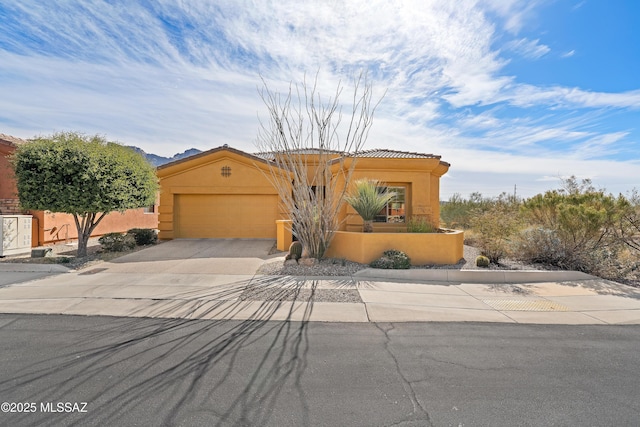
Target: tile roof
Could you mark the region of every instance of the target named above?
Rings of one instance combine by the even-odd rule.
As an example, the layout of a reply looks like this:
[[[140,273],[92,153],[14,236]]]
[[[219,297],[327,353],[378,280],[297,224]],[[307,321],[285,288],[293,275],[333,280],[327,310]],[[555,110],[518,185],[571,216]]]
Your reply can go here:
[[[10,143],[10,145],[16,145],[26,143],[27,141],[23,139],[4,134],[0,133],[0,141],[4,141]]]
[[[302,149],[292,150],[288,151],[289,154],[298,154],[309,155],[320,154],[321,152],[325,154],[335,154],[343,157],[346,153],[340,151],[325,149],[326,150],[321,150],[317,148],[306,148]],[[271,161],[274,157],[274,152],[261,152],[257,153],[251,153],[255,156],[260,158]]]
[[[416,159],[440,159],[442,156],[437,155],[413,152],[409,152],[385,149],[371,149],[352,153],[345,153],[340,151],[330,150],[324,150],[324,153],[333,154],[337,154],[341,156],[348,156],[364,158],[393,158]],[[294,150],[289,153],[312,154],[319,154],[320,150],[316,149],[302,149],[300,150]],[[267,160],[271,160],[273,157],[273,152],[262,152],[260,153],[253,153],[254,156]]]
[[[413,152],[400,151],[385,149],[372,149],[354,153],[352,157],[371,158],[392,158],[415,159],[422,159],[426,158],[433,159],[440,159],[442,156],[437,155]]]

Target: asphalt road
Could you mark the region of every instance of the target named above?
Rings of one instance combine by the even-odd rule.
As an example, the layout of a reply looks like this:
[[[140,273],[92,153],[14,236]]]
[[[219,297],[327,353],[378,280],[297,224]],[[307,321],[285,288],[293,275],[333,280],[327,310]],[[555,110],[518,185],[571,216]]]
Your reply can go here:
[[[430,426],[637,426],[640,422],[640,326],[551,326],[461,323],[344,324],[261,321],[203,321],[61,316],[0,315],[0,400],[2,408],[21,412],[0,413],[0,425],[22,426],[41,425],[216,426]]]

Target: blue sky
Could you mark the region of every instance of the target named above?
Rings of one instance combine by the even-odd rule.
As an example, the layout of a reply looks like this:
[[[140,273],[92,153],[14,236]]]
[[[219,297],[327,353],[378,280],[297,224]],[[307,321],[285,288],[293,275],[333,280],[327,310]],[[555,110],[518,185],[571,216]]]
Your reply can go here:
[[[636,21],[640,13],[640,2],[633,0],[604,0],[371,1],[178,1],[148,0],[73,1],[6,0],[0,3],[0,133],[26,138],[68,129],[99,135],[161,155],[170,155],[194,147],[205,150],[225,144],[254,153],[259,117],[266,118],[266,109],[258,94],[261,74],[273,90],[286,91],[289,83],[318,72],[320,92],[329,95],[341,80],[348,96],[350,79],[357,70],[369,70],[376,95],[386,94],[379,107],[365,148],[385,148],[438,154],[453,166],[441,183],[441,198],[478,191],[490,197],[515,190],[525,197],[559,186],[559,178],[571,175],[592,179],[596,186],[618,194],[640,187],[640,31]]]

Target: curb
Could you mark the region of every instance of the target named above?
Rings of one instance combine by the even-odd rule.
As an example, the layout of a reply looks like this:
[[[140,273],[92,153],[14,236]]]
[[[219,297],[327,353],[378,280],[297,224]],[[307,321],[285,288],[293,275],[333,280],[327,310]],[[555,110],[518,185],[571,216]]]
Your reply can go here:
[[[596,277],[579,271],[549,271],[527,270],[491,270],[487,271],[479,270],[424,269],[394,270],[385,270],[368,268],[354,274],[354,278],[398,280],[409,281],[424,281],[478,283],[525,283],[579,281],[599,279]]]
[[[56,264],[40,264],[18,263],[0,263],[0,272],[34,272],[57,273],[65,273],[70,271],[70,269],[64,266]]]

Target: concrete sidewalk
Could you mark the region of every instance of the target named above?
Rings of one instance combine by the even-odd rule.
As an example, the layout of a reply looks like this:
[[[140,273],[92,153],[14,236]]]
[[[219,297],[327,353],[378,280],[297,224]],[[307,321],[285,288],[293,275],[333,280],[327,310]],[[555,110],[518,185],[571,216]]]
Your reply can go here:
[[[103,263],[83,271],[62,273],[17,284],[0,289],[0,312],[201,319],[278,320],[334,322],[402,322],[459,321],[550,324],[640,324],[640,290],[580,273],[558,272],[507,272],[444,270],[365,270],[352,277],[310,278],[232,274],[233,266],[242,262],[236,258],[228,258],[215,267],[207,258],[183,260],[158,260],[149,258],[145,263],[131,262],[121,259],[116,263]],[[319,302],[323,290],[359,296],[362,302]],[[269,290],[271,297],[265,302],[245,298],[255,290]],[[280,291],[299,295],[294,301],[278,301]],[[6,271],[13,264],[0,264],[0,271]],[[250,273],[245,264],[243,272]]]

